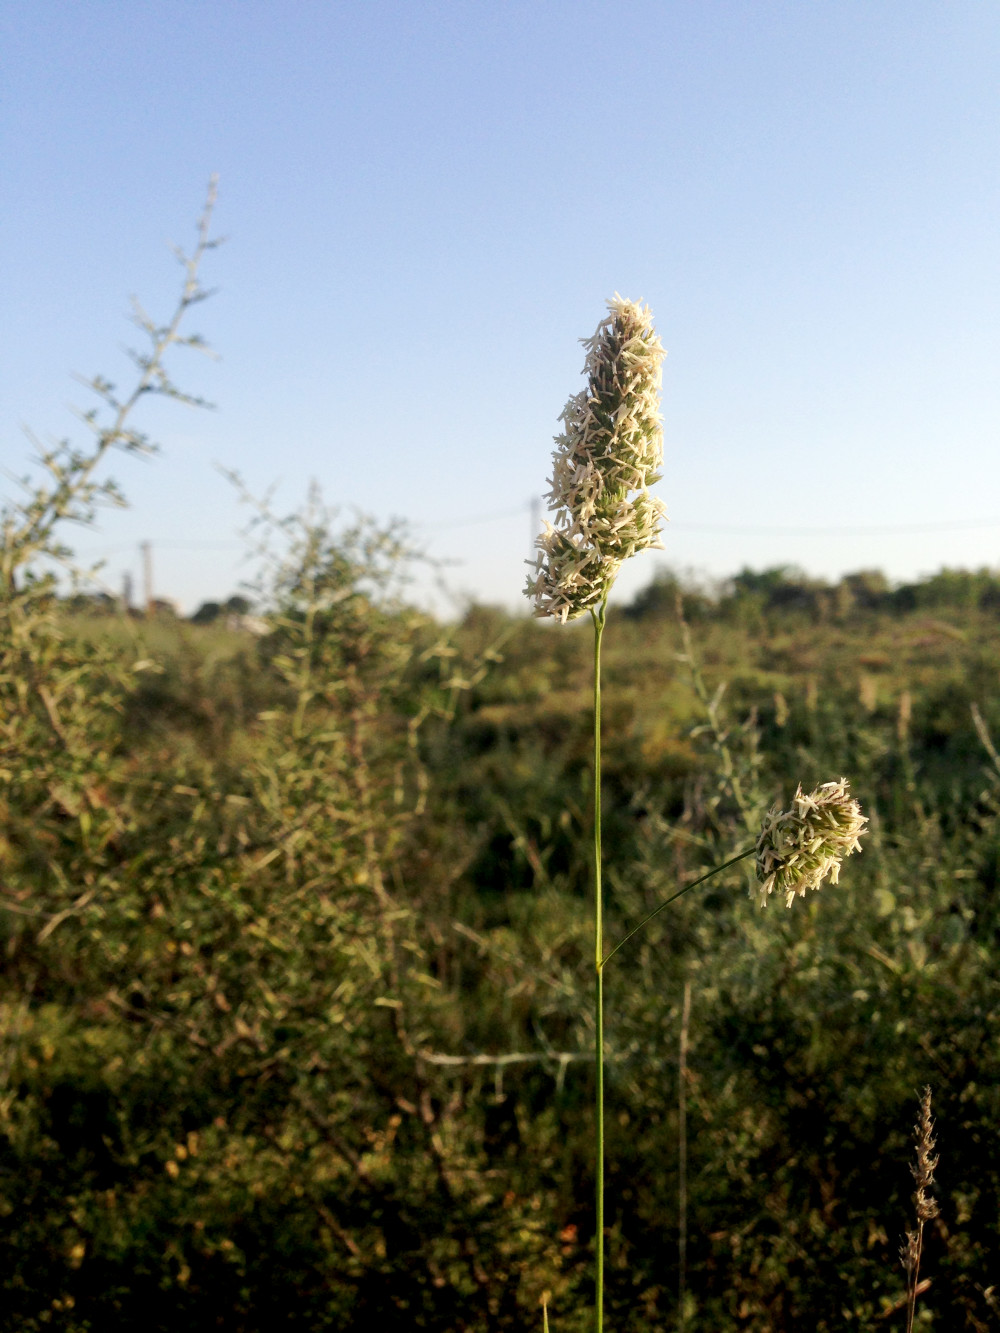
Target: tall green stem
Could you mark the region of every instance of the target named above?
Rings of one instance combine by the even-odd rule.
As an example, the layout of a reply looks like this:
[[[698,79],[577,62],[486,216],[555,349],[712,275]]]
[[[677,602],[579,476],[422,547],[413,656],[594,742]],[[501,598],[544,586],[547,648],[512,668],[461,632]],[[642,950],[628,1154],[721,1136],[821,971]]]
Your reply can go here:
[[[594,645],[594,817],[595,959],[595,1044],[596,1123],[595,1170],[596,1234],[595,1239],[596,1261],[595,1321],[596,1333],[603,1332],[604,1256],[604,1125],[603,938],[602,849],[601,828],[601,646],[606,617],[607,598],[591,613],[595,628]]]
[[[595,1076],[596,1098],[595,1166],[596,1260],[595,1333],[603,1333],[604,1273],[604,1065],[603,970],[607,961],[665,907],[691,889],[755,852],[755,847],[749,847],[670,896],[645,917],[605,956],[604,951],[602,871],[601,746],[601,646],[606,619],[607,601],[606,596],[598,608],[591,610],[594,629],[593,712],[594,716],[593,807],[593,844],[595,911],[594,953],[595,973]]]

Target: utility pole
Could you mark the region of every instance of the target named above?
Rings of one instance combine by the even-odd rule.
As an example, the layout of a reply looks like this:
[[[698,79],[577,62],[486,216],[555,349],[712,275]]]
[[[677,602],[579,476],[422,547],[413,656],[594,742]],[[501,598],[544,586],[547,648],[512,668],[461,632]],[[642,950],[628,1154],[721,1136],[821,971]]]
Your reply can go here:
[[[529,559],[533,562],[537,552],[536,543],[541,529],[541,508],[542,502],[540,497],[534,495],[530,502],[530,534]]]
[[[133,578],[130,571],[126,571],[123,576],[122,595],[122,599],[123,609],[126,615],[130,613],[132,609],[133,591]]]
[[[144,594],[145,612],[147,618],[153,615],[153,579],[152,556],[152,543],[144,540],[140,545],[143,563]]]

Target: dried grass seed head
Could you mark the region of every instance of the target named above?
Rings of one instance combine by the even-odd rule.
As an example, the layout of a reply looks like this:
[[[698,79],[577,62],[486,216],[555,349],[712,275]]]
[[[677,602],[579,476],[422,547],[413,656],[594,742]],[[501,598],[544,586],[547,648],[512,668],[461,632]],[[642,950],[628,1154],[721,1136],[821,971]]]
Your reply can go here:
[[[934,1124],[931,1114],[931,1088],[926,1086],[921,1096],[920,1109],[914,1131],[916,1158],[911,1168],[916,1185],[915,1204],[918,1221],[922,1223],[930,1220],[939,1215],[939,1208],[936,1199],[928,1192],[935,1183],[934,1174],[940,1159],[935,1155],[936,1141],[933,1134]]]
[[[616,295],[592,338],[585,339],[587,388],[571,398],[560,417],[565,429],[556,438],[548,503],[554,517],[537,540],[537,555],[525,591],[535,602],[535,615],[555,617],[565,622],[602,603],[624,560],[642,549],[659,547],[663,504],[648,492],[658,479],[662,458],[662,420],[659,409],[664,349],[655,331],[650,309]]]
[[[916,1273],[920,1256],[920,1243],[916,1233],[907,1231],[905,1235],[904,1243],[900,1246],[899,1253],[900,1262],[908,1277],[912,1277]]]
[[[790,809],[782,812],[776,805],[766,814],[756,848],[757,896],[762,908],[774,892],[783,894],[789,908],[796,896],[804,897],[807,890],[817,890],[828,877],[832,884],[838,883],[841,859],[860,848],[860,837],[867,823],[858,802],[850,796],[847,780],[843,778],[838,781],[825,783],[807,795],[798,787]]]
[[[918,1117],[914,1126],[915,1160],[910,1167],[916,1186],[914,1199],[917,1222],[916,1232],[907,1231],[899,1252],[901,1264],[907,1274],[908,1282],[913,1282],[917,1277],[921,1260],[923,1231],[925,1224],[940,1215],[938,1202],[929,1191],[935,1184],[934,1174],[940,1160],[935,1153],[934,1123],[931,1114],[931,1088],[926,1085],[921,1095]]]

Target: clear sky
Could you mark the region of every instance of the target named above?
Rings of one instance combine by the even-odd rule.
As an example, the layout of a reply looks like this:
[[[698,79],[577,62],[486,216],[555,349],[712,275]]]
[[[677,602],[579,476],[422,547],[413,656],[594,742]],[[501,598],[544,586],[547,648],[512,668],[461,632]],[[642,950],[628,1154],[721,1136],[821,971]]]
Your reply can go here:
[[[657,560],[719,576],[788,561],[821,576],[878,566],[899,580],[949,565],[1000,564],[1000,175],[1000,7],[988,0],[634,0],[628,5],[583,0],[284,0],[2,0],[0,463],[23,473],[30,451],[22,426],[52,438],[80,432],[69,409],[88,404],[73,372],[127,381],[128,296],[135,292],[156,315],[169,312],[179,274],[166,243],[190,243],[210,173],[220,173],[218,229],[230,239],[206,261],[205,283],[220,290],[193,321],[223,359],[175,361],[177,380],[218,404],[211,413],[152,403],[145,422],[165,447],[152,463],[120,458],[113,468],[132,505],[75,537],[79,552],[109,551],[107,579],[116,587],[142,539],[154,542],[156,589],[191,610],[202,598],[227,596],[243,576],[238,531],[244,516],[216,465],[239,470],[256,493],[278,482],[277,506],[297,508],[315,477],[331,505],[408,518],[455,594],[519,605],[532,498],[544,492],[558,412],[582,383],[579,338],[593,331],[612,292],[649,302],[669,353],[664,372],[666,554],[639,558],[623,579],[625,596],[651,576]]]

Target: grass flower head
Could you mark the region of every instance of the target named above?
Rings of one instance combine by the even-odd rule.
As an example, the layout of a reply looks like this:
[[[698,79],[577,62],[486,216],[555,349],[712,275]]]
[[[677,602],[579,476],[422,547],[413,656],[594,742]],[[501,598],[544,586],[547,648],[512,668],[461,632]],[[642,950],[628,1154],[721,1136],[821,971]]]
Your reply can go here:
[[[660,546],[660,526],[664,511],[662,503],[648,492],[658,479],[662,458],[662,420],[659,409],[664,351],[647,308],[616,295],[608,305],[609,312],[591,339],[585,339],[587,387],[569,400],[561,416],[565,428],[556,438],[548,502],[554,517],[537,541],[538,552],[525,591],[535,601],[535,615],[556,617],[564,622],[602,604],[623,561],[640,550]]]
[[[808,889],[817,890],[828,876],[832,884],[838,883],[841,859],[860,848],[860,837],[867,823],[858,802],[850,796],[847,779],[825,783],[807,795],[798,786],[790,810],[782,811],[776,806],[765,817],[756,848],[757,894],[762,907],[773,892],[783,893],[789,908],[796,896],[803,897]]]

